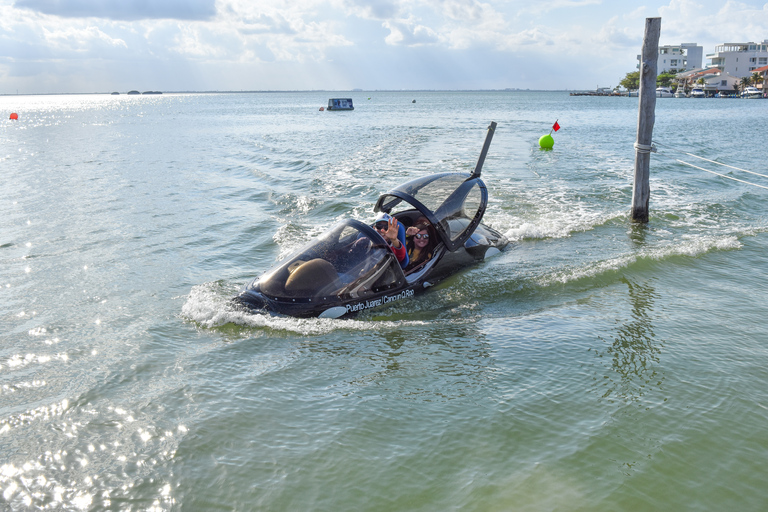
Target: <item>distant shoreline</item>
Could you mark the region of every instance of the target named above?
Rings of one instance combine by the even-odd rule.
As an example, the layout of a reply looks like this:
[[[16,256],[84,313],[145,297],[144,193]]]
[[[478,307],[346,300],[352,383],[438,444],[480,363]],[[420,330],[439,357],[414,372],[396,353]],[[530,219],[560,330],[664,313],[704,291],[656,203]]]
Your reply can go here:
[[[392,90],[384,89],[382,90],[244,90],[240,91],[236,90],[229,90],[221,91],[217,90],[199,91],[190,90],[188,91],[159,91],[153,94],[138,94],[141,95],[153,96],[165,94],[265,94],[288,93],[343,93],[347,94],[366,93],[417,93],[438,92],[442,93],[451,92],[560,92],[567,93],[584,91],[584,89],[558,89],[554,90],[546,89],[448,89],[444,90],[440,89],[402,89]],[[17,96],[43,96],[66,95],[114,95],[113,92],[50,92],[46,93],[0,93],[0,97]],[[119,92],[120,97],[129,94],[126,92]]]

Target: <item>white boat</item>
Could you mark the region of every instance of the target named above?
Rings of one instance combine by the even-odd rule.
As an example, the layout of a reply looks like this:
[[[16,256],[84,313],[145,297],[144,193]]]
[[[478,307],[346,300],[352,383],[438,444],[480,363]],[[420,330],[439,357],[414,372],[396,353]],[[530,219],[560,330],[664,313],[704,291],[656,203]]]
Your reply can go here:
[[[745,88],[743,92],[741,93],[741,97],[744,98],[753,99],[762,98],[762,94],[758,88],[750,86]]]
[[[685,92],[683,83],[678,83],[678,85],[677,89],[674,94],[675,99],[676,98],[683,98],[687,97]]]
[[[658,87],[656,90],[656,97],[659,98],[670,98],[674,97],[674,93],[673,93],[671,88],[669,87]]]
[[[705,93],[702,89],[698,88],[693,88],[690,94],[691,99],[692,98],[702,98],[707,97]]]

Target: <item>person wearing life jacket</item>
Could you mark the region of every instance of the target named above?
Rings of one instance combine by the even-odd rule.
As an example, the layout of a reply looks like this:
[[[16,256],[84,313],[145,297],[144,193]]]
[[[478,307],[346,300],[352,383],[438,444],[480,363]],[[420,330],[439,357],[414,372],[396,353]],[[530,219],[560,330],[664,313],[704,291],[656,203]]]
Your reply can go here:
[[[406,235],[408,238],[406,246],[410,262],[405,269],[408,272],[416,269],[421,266],[432,258],[436,241],[436,236],[430,222],[424,218],[420,218],[414,226],[409,227],[406,231]]]
[[[398,222],[396,218],[384,212],[380,212],[376,218],[374,226],[378,233],[384,238],[395,255],[401,267],[404,268],[408,265],[409,259],[406,248],[406,238],[404,226]]]

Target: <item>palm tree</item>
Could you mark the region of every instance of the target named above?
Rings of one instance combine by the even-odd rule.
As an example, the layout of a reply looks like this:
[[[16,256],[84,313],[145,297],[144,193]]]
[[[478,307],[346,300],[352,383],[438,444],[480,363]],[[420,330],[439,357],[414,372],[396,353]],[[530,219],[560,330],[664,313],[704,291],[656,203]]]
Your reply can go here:
[[[699,78],[696,82],[700,87],[701,89],[705,91],[705,95],[706,93],[705,87],[706,81],[703,79],[705,78]]]
[[[756,72],[754,73],[753,73],[751,77],[753,83],[757,88],[764,81],[764,77],[758,73]],[[762,89],[762,86],[758,88]]]
[[[741,87],[741,90],[743,93],[746,88],[746,87],[750,86],[752,82],[751,78],[752,77],[746,76],[742,78],[741,79],[740,83]]]

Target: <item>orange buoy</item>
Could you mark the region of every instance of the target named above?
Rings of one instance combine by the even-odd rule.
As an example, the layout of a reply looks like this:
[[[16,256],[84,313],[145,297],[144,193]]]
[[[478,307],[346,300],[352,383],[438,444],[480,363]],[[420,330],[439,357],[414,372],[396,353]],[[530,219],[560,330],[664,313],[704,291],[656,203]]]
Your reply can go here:
[[[14,112],[10,114],[10,119],[13,120],[18,120],[18,114]]]
[[[320,107],[319,109],[320,111],[324,111],[326,109],[324,107]]]

